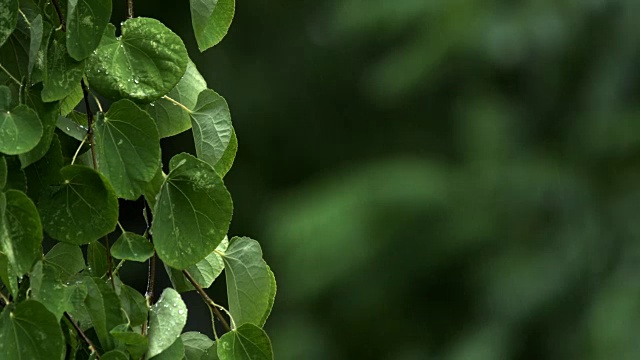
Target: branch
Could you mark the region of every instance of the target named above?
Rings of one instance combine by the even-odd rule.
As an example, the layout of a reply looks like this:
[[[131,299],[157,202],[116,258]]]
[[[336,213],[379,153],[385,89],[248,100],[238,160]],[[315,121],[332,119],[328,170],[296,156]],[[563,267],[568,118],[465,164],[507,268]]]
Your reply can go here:
[[[90,350],[96,355],[96,359],[100,359],[100,356],[95,346],[92,342],[87,336],[80,328],[75,322],[71,316],[66,312],[64,314],[66,318],[73,326],[77,332],[83,339],[88,345]]]
[[[52,0],[52,2],[54,6],[58,16],[59,20],[61,24],[62,30],[64,32],[66,32],[66,23],[60,7],[59,4],[58,0]]]
[[[195,280],[187,270],[183,270],[182,272],[189,281],[196,289],[207,305],[211,308],[218,319],[219,319],[223,326],[227,331],[231,331],[231,328],[218,309],[218,305],[208,296],[204,290]]]

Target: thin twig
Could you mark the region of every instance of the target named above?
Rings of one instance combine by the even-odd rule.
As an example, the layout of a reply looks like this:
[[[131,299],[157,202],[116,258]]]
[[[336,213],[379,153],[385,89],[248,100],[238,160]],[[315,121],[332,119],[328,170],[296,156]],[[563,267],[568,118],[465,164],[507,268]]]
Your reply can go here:
[[[52,0],[52,2],[56,11],[61,24],[62,30],[64,32],[66,32],[66,23],[63,14],[59,5],[59,4],[58,0]]]
[[[183,270],[182,272],[189,281],[196,289],[207,305],[211,308],[218,319],[219,319],[223,326],[227,331],[231,331],[231,328],[218,309],[219,305],[218,305],[208,296],[204,290],[196,281],[187,270]]]
[[[0,299],[2,299],[6,305],[10,304],[10,301],[6,295],[0,291]]]
[[[85,106],[86,106],[88,126],[87,130],[87,134],[90,146],[91,153],[92,157],[93,166],[96,171],[98,168],[97,159],[95,150],[95,146],[93,134],[93,122],[94,118],[91,109],[89,101],[89,94],[88,89],[83,79],[81,79],[81,85],[84,97]]]
[[[64,314],[68,321],[70,322],[77,332],[83,339],[88,345],[90,350],[96,355],[96,359],[100,359],[100,356],[95,346],[92,342],[87,336],[80,328],[75,322],[71,316],[66,312]]]
[[[128,9],[127,18],[130,19],[134,17],[133,8],[133,0],[128,0]]]
[[[16,84],[20,86],[22,85],[20,81],[16,78],[5,68],[0,63],[0,69],[4,71]]]
[[[104,236],[106,252],[107,262],[107,273],[111,283],[113,289],[115,290],[115,282],[112,268],[112,264],[113,262],[112,257],[110,253],[110,245],[109,241],[108,236]]]

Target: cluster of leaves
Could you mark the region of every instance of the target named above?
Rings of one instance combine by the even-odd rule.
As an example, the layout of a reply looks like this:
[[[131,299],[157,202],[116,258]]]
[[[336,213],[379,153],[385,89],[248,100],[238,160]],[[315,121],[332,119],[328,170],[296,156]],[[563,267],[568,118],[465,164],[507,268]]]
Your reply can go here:
[[[80,1],[0,0],[0,268],[2,311],[0,318],[0,348],[7,359],[255,359],[273,359],[270,341],[262,328],[274,302],[276,287],[274,276],[263,258],[259,243],[246,237],[226,238],[234,206],[222,179],[233,163],[238,145],[226,100],[209,88],[190,58],[181,38],[156,19],[133,16],[133,2],[129,1],[129,17],[121,23],[119,37],[111,20],[112,0]],[[235,0],[190,0],[192,24],[200,52],[210,48],[224,37],[234,15]],[[211,309],[215,341],[197,332],[181,333],[187,321],[187,309],[179,293],[196,290]],[[119,223],[118,199],[134,200],[144,196],[148,228],[143,235],[127,231]],[[191,129],[198,156],[182,153],[171,158],[167,174],[163,170],[159,140]],[[150,262],[149,286],[145,295],[125,284],[118,271],[128,262]],[[218,305],[204,292],[224,270],[226,278],[229,310]],[[156,256],[163,264],[173,284],[154,302],[154,284]],[[217,338],[214,314],[228,332]],[[54,246],[43,255],[44,238],[53,240]],[[121,233],[113,246],[109,246],[107,235]],[[105,112],[98,95],[113,102]]]

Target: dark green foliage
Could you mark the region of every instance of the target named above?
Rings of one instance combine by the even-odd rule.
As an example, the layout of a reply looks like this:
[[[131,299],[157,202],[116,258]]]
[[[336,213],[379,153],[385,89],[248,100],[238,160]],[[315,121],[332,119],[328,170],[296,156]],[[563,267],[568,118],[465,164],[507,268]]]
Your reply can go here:
[[[248,336],[265,359],[273,359],[270,343],[262,328],[273,303],[275,283],[254,239],[246,253],[240,248],[227,253],[227,234],[234,206],[222,179],[233,163],[238,146],[226,100],[209,88],[190,58],[181,38],[156,19],[136,17],[122,21],[118,38],[115,25],[111,24],[112,0],[82,0],[34,1],[0,0],[0,231],[0,306],[0,346],[6,359],[61,360],[101,356],[104,360],[153,359],[161,360],[246,359],[244,355],[217,350],[218,335],[214,340],[200,333],[182,333],[187,320],[187,308],[178,291],[197,289],[210,308],[221,309],[204,292],[224,270],[240,273],[229,291],[251,295],[233,301],[229,311],[223,309],[220,322],[232,324],[225,329],[225,339]],[[191,3],[195,33],[201,51],[211,47],[224,37],[233,17],[234,1],[197,1]],[[175,281],[175,288],[144,294],[127,285],[119,270],[130,262],[161,262]],[[142,234],[126,231],[119,223],[119,199],[136,200],[144,194],[151,212],[145,214],[151,228]],[[198,157],[179,153],[170,162],[168,175],[162,171],[160,140],[192,128]],[[47,236],[55,245],[43,256],[43,245]],[[114,100],[107,109],[102,106],[99,95]],[[246,275],[235,267],[257,268]],[[149,288],[153,289],[155,276],[149,276]],[[108,240],[119,235],[118,239],[110,248]],[[250,324],[253,332],[243,335]],[[260,288],[246,280],[257,280]]]

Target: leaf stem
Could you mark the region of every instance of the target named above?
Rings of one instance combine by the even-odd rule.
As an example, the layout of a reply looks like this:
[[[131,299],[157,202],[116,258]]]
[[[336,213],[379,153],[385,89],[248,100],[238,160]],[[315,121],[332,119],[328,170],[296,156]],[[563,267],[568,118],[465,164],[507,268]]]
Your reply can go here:
[[[52,2],[53,4],[61,24],[62,30],[64,32],[66,32],[66,23],[60,7],[59,4],[58,0],[52,0]]]
[[[127,14],[127,18],[130,19],[134,17],[133,8],[133,0],[127,0],[128,5],[127,8],[128,12]]]
[[[93,122],[94,118],[91,109],[89,101],[88,89],[83,79],[81,79],[81,85],[84,97],[85,106],[86,106],[88,126],[87,130],[87,134],[90,145],[91,153],[92,157],[93,167],[96,171],[98,168],[97,159],[95,151],[95,146],[93,134]]]
[[[110,280],[113,289],[115,290],[115,282],[113,274],[112,265],[113,261],[112,257],[110,253],[110,245],[109,241],[108,236],[104,236],[106,252],[107,262],[107,274]]]
[[[71,164],[72,165],[74,164],[79,153],[81,149],[85,143],[87,139],[87,137],[86,135],[83,139],[83,140],[79,146],[78,147],[72,159]]]
[[[31,29],[31,24],[30,22],[24,13],[21,9],[18,9],[20,13],[24,20]]]
[[[88,345],[90,350],[96,355],[96,359],[100,359],[100,356],[95,346],[92,342],[87,336],[80,328],[75,322],[71,316],[66,311],[64,314],[67,320],[70,322],[77,332],[83,339]]]
[[[232,329],[217,308],[224,308],[217,304],[208,296],[204,290],[196,281],[187,270],[183,270],[182,272],[188,280],[196,289],[205,302],[213,311],[218,319],[219,319],[223,326],[227,331],[231,331]],[[230,318],[233,323],[233,320],[230,316]]]
[[[180,107],[189,113],[192,113],[192,111],[186,107],[186,106],[170,97],[166,95],[165,94],[162,98],[167,100]]]
[[[16,78],[5,68],[0,63],[0,69],[2,69],[16,84],[20,86],[22,85],[20,81]]]
[[[4,300],[5,305],[7,305],[11,303],[7,296],[4,293],[0,291],[0,300],[1,298],[3,302]]]

